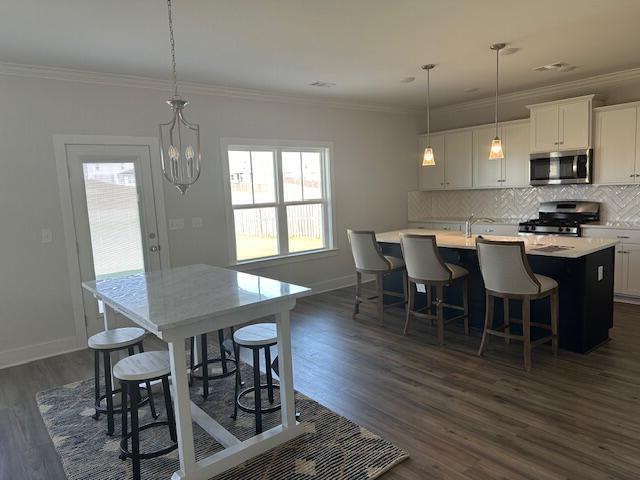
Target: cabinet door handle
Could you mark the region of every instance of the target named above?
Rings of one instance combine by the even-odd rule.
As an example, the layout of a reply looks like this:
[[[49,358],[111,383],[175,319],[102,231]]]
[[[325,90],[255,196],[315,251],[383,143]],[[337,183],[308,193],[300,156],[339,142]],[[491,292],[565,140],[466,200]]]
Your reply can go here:
[[[561,145],[565,143],[562,141],[559,142]]]
[[[616,238],[621,239],[627,239],[631,237],[627,236],[619,235],[621,236],[617,236]]]
[[[629,177],[632,178],[636,176],[637,175],[631,174],[630,173]]]
[[[554,142],[554,145],[558,145],[560,143],[558,142]]]

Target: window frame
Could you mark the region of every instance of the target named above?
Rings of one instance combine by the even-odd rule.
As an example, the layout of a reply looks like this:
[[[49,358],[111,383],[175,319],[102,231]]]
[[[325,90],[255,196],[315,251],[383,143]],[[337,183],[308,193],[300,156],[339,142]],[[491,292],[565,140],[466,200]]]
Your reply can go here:
[[[336,251],[334,202],[333,201],[333,173],[332,164],[333,142],[327,142],[229,138],[221,138],[221,149],[223,161],[223,177],[225,197],[225,209],[228,237],[229,266],[244,266],[286,263],[329,254]],[[250,151],[273,151],[274,166],[275,202],[233,205],[229,173],[229,150]],[[244,260],[237,260],[234,210],[275,207],[278,236],[278,254]],[[285,201],[282,168],[282,152],[290,152],[309,151],[320,152],[322,186],[322,198],[306,200]],[[325,245],[321,248],[291,253],[288,248],[288,230],[287,207],[293,205],[321,204],[323,209],[323,233]]]

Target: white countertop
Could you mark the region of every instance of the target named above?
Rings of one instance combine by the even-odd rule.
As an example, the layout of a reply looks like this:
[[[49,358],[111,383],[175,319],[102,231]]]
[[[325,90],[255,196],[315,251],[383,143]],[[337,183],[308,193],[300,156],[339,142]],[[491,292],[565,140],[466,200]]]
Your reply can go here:
[[[425,217],[423,218],[416,218],[408,220],[411,223],[460,223],[464,224],[469,217]],[[473,224],[485,224],[508,225],[518,225],[519,221],[525,221],[523,220],[500,218],[492,218],[493,222],[482,220],[476,220]]]
[[[526,254],[568,258],[578,258],[616,245],[620,241],[617,239],[574,237],[543,235],[503,236],[491,235],[482,235],[487,239],[507,241],[525,241]],[[424,235],[436,235],[436,240],[439,247],[475,250],[476,246],[475,242],[477,234],[467,239],[463,232],[456,232],[441,230],[419,229],[403,229],[375,234],[378,242],[391,243],[400,243],[400,233],[406,233]],[[560,246],[563,250],[553,251],[537,250],[549,246]]]
[[[246,273],[205,265],[193,265],[158,271],[93,281],[83,283],[83,287],[112,308],[135,321],[148,330],[156,334],[177,326],[242,310],[260,303],[266,303],[304,296],[312,291],[308,288]]]

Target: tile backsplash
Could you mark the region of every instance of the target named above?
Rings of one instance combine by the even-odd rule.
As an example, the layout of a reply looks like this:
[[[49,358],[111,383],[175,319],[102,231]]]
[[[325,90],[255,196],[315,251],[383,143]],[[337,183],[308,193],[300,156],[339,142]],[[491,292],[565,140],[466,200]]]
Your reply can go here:
[[[471,214],[493,218],[523,220],[537,217],[538,206],[541,201],[560,200],[584,200],[601,202],[601,220],[608,222],[623,222],[640,223],[640,185],[601,186],[589,185],[566,185],[524,188],[425,192],[421,191],[411,191],[408,195],[408,208],[409,222],[426,218],[448,218],[465,217]]]

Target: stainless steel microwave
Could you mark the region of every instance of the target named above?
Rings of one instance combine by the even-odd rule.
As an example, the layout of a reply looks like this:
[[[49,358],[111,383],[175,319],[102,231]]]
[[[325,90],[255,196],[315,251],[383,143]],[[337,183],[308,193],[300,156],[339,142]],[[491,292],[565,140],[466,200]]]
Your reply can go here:
[[[530,154],[530,185],[577,184],[588,184],[592,182],[592,173],[593,151],[592,149],[583,150]]]

